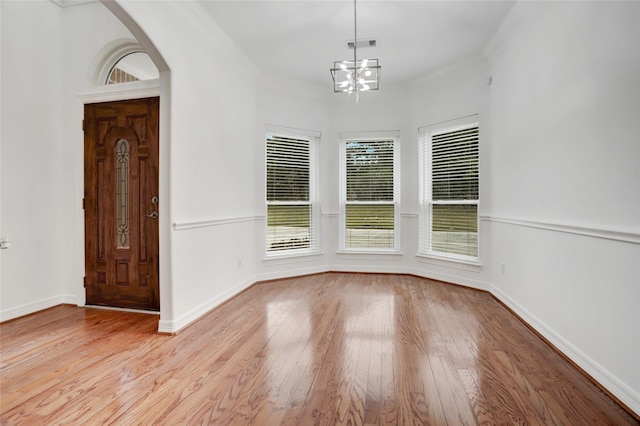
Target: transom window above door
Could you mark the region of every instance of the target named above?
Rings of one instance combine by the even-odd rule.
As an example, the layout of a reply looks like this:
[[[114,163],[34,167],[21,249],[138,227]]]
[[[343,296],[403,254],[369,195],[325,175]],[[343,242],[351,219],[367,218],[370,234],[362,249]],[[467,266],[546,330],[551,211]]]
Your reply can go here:
[[[129,53],[119,58],[109,72],[105,84],[107,85],[124,83],[136,81],[159,79],[159,70],[146,52],[138,51]]]

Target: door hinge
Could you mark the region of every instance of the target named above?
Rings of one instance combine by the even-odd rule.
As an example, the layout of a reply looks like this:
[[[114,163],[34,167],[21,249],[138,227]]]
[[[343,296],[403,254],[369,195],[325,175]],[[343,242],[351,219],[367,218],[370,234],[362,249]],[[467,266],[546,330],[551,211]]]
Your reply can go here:
[[[85,210],[86,208],[86,204],[85,200],[87,199],[83,198],[82,201],[82,209]]]
[[[86,277],[87,276],[83,277],[83,285],[86,289],[87,285],[87,281]]]
[[[86,130],[85,125],[85,121],[83,118],[82,123],[82,130],[84,131]]]

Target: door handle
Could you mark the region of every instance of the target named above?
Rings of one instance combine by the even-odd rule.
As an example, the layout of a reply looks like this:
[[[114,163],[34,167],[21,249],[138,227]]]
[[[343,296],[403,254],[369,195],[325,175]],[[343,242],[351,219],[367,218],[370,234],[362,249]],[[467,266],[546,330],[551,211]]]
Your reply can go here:
[[[146,216],[151,218],[156,219],[160,216],[159,215],[157,211],[155,211],[151,213],[146,215]]]

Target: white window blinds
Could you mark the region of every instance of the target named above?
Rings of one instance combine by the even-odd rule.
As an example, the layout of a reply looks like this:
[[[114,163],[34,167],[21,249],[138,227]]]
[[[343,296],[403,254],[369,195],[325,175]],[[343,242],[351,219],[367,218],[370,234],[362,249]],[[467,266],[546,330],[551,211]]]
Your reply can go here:
[[[317,247],[316,214],[314,207],[315,193],[315,155],[313,142],[309,139],[271,135],[267,135],[266,142],[266,193],[267,215],[267,252],[276,252],[309,250]]]
[[[341,197],[343,217],[342,228],[343,247],[347,249],[395,249],[397,245],[397,213],[396,204],[399,195],[397,173],[397,144],[395,139],[382,139],[380,140],[347,140],[343,142],[341,169]]]
[[[444,129],[435,129],[429,132],[425,132],[421,138],[421,206],[420,210],[421,220],[421,252],[455,258],[478,260],[478,214],[479,192],[479,128],[477,122]]]

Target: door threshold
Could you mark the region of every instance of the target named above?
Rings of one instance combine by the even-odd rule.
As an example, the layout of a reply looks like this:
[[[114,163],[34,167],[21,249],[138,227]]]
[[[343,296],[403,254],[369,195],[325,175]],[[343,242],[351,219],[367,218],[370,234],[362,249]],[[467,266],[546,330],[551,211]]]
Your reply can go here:
[[[83,307],[88,308],[93,308],[107,310],[112,310],[126,312],[138,313],[156,315],[160,315],[160,311],[152,311],[139,309],[125,308],[107,306],[95,305],[86,305]]]

